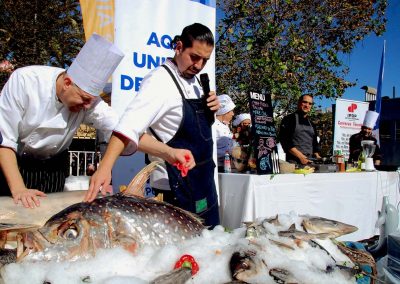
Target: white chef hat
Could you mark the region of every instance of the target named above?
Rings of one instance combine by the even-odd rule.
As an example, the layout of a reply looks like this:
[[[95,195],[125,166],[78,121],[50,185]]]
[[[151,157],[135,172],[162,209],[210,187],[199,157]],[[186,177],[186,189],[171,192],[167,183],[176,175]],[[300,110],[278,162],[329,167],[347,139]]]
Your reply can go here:
[[[231,98],[228,95],[224,94],[223,95],[219,95],[218,97],[220,104],[221,107],[220,108],[216,113],[216,115],[222,115],[226,113],[227,113],[235,108],[235,105]]]
[[[373,129],[378,118],[379,114],[380,113],[376,113],[378,112],[368,110],[366,113],[365,118],[364,116],[363,126],[366,127]]]
[[[77,56],[67,71],[67,73],[72,79],[75,84],[84,91],[94,96],[99,96],[102,92],[108,80],[124,56],[124,54],[113,44],[97,34],[93,34],[82,48]]]
[[[233,126],[237,126],[242,122],[247,119],[251,120],[251,117],[249,113],[243,113],[238,115],[237,115],[233,122],[232,121]]]

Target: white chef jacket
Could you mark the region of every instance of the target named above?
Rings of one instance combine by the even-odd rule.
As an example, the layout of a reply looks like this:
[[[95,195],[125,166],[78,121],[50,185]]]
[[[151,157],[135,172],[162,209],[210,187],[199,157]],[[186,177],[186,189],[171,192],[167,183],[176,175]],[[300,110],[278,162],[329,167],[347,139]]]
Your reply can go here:
[[[141,135],[146,132],[151,135],[153,134],[147,129],[151,127],[160,139],[165,143],[169,141],[176,133],[182,120],[182,98],[177,87],[169,74],[163,67],[159,66],[144,77],[140,89],[138,93],[128,106],[115,130],[117,132],[128,138],[130,142],[123,154],[133,154],[137,149],[138,141]],[[203,91],[197,78],[188,79],[181,77],[176,65],[168,58],[165,63],[171,70],[174,74],[183,91],[186,98],[193,99],[200,98],[203,93]],[[166,190],[170,189],[169,185],[167,172],[163,163],[153,173],[150,180],[152,187]],[[151,161],[157,160],[163,161],[157,157],[149,156]]]
[[[216,131],[217,151],[218,166],[223,166],[224,160],[224,156],[226,152],[227,151],[228,151],[230,155],[232,153],[233,143],[233,134],[230,129],[228,125],[224,123],[217,119],[216,118],[214,126]]]
[[[5,85],[0,96],[0,131],[3,136],[2,146],[11,148],[19,155],[28,155],[38,159],[47,159],[66,150],[70,144],[76,131],[82,122],[102,131],[106,131],[110,135],[118,121],[118,115],[100,98],[90,110],[82,110],[76,113],[72,112],[57,99],[56,92],[56,78],[65,70],[60,68],[45,66],[27,66],[14,71]]]

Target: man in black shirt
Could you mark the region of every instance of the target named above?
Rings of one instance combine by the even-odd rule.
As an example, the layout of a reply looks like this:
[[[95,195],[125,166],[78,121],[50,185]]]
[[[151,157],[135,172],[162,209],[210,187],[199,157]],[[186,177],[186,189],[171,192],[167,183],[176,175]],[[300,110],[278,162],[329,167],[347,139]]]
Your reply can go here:
[[[309,120],[308,115],[311,110],[313,103],[313,96],[306,94],[299,97],[297,111],[283,118],[280,128],[279,136],[282,147],[286,154],[286,160],[289,162],[305,165],[311,162],[309,159],[313,156],[318,159],[322,158],[319,156],[320,149],[317,140],[317,133],[314,124]]]

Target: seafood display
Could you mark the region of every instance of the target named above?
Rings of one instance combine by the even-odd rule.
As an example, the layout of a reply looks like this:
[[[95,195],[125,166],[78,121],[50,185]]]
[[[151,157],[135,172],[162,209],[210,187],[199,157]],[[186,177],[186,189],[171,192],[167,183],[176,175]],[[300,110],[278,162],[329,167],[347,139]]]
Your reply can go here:
[[[246,234],[249,244],[245,246],[238,246],[230,261],[230,268],[233,279],[247,283],[355,283],[357,278],[367,277],[371,279],[375,277],[373,270],[375,263],[374,259],[366,252],[349,249],[342,243],[335,240],[336,237],[352,233],[358,229],[354,226],[325,218],[304,215],[296,216],[278,215],[274,217],[247,224]],[[365,271],[359,268],[364,266],[372,269]]]
[[[91,203],[77,202],[55,213],[44,222],[43,216],[23,219],[1,216],[0,238],[0,271],[4,283],[26,283],[25,277],[29,276],[29,283],[110,283],[113,279],[119,283],[339,283],[355,283],[359,277],[374,278],[374,270],[366,271],[360,267],[375,267],[374,259],[367,253],[348,248],[334,238],[354,232],[357,228],[348,224],[316,216],[298,215],[293,212],[255,221],[229,232],[219,225],[211,231],[206,229],[198,218],[192,214],[166,203],[137,196],[155,165],[150,165],[139,173],[124,192],[97,199]],[[15,249],[6,246],[9,240],[17,244]],[[49,201],[53,198],[49,193]],[[37,210],[25,209],[30,212]]]

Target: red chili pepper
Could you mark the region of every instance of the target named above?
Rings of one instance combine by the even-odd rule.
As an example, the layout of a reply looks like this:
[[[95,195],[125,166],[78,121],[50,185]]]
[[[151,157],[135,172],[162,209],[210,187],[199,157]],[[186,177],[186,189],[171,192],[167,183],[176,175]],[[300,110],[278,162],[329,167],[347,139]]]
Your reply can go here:
[[[182,171],[181,172],[182,177],[186,177],[189,170],[189,168],[185,167],[180,163],[177,162],[172,165],[175,166],[176,166],[178,170]],[[190,156],[189,155],[185,155],[185,159],[187,163],[190,160]]]
[[[191,268],[191,271],[193,277],[199,270],[199,267],[197,263],[194,258],[190,255],[183,255],[176,263],[174,267],[174,269],[178,269],[182,267],[187,267]]]

